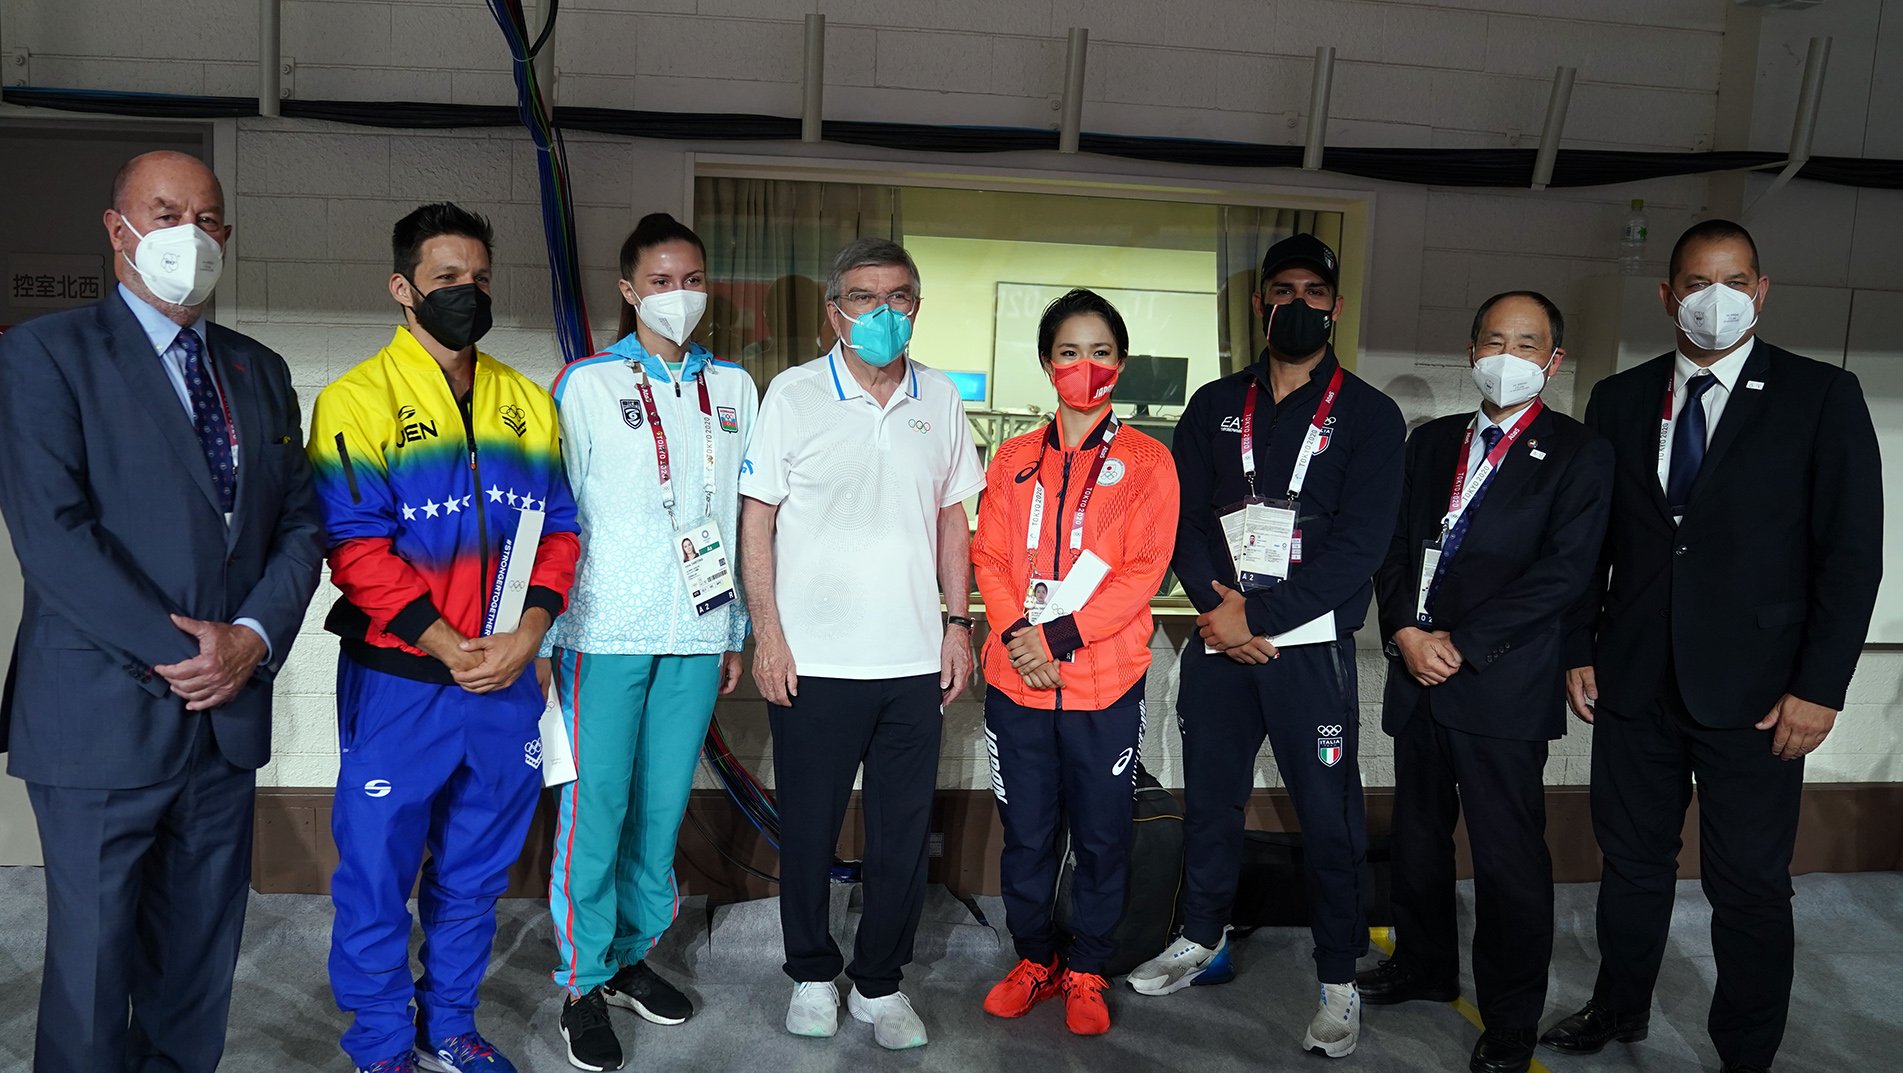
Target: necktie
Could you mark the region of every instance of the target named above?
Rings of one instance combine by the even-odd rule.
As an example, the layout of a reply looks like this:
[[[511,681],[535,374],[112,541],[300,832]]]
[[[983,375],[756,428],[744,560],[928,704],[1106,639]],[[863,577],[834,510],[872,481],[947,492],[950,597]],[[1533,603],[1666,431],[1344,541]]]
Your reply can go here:
[[[211,372],[204,358],[202,343],[195,332],[188,328],[180,331],[173,346],[183,352],[185,381],[192,412],[193,426],[208,465],[221,510],[228,514],[234,509],[236,482],[230,425]]]
[[[1430,583],[1426,604],[1431,612],[1438,589],[1450,562],[1471,526],[1471,521],[1491,482],[1493,474],[1489,474],[1485,484],[1476,489],[1467,507],[1455,521],[1444,538],[1434,577]],[[1492,425],[1481,432],[1484,446],[1483,458],[1496,447],[1505,432],[1497,425]]]
[[[1687,400],[1674,427],[1667,487],[1667,498],[1674,518],[1685,515],[1692,488],[1700,470],[1707,446],[1707,417],[1701,402],[1702,396],[1717,383],[1715,375],[1699,374],[1690,378],[1687,384]]]

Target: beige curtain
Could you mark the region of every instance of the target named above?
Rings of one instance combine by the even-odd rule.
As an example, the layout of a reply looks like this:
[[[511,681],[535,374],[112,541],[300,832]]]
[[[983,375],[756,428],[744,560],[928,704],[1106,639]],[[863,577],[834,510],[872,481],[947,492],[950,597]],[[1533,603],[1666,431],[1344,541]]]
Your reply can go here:
[[[1262,259],[1270,245],[1296,234],[1311,233],[1339,252],[1343,216],[1339,213],[1304,210],[1226,206],[1221,208],[1217,241],[1218,253],[1220,326],[1218,338],[1224,374],[1234,372],[1253,362],[1266,344],[1261,325],[1253,313],[1251,298],[1257,286]]]
[[[779,371],[822,354],[833,345],[834,337],[824,315],[824,280],[836,252],[857,237],[899,238],[897,189],[878,186],[735,178],[701,178],[696,181],[695,229],[706,245],[712,282],[706,342],[716,355],[743,364],[762,388]]]

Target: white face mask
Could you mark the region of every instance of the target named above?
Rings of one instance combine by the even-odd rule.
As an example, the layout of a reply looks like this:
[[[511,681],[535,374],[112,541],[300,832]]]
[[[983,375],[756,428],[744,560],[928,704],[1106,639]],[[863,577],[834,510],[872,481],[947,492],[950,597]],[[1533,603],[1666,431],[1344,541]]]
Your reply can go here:
[[[1757,315],[1754,296],[1727,285],[1714,283],[1678,300],[1677,324],[1695,346],[1708,351],[1722,351],[1730,348],[1755,326]]]
[[[677,345],[683,345],[695,329],[704,314],[708,297],[704,291],[677,289],[653,294],[640,299],[636,309],[639,319],[651,329]]]
[[[155,230],[142,236],[122,213],[121,221],[140,241],[134,257],[127,258],[154,297],[165,303],[187,307],[199,306],[206,301],[220,279],[223,265],[223,250],[218,241],[201,228],[192,224],[182,224]]]
[[[1533,399],[1543,388],[1551,358],[1545,366],[1534,364],[1530,361],[1512,354],[1502,353],[1480,357],[1472,363],[1471,372],[1474,381],[1485,398],[1497,407],[1512,408]]]

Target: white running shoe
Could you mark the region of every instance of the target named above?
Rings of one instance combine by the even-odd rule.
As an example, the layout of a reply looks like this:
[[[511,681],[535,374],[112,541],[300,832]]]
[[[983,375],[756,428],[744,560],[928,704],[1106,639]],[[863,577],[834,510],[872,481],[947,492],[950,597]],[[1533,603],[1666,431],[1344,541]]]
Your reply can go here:
[[[839,1000],[835,984],[830,981],[820,982],[801,982],[796,984],[784,1024],[788,1032],[799,1036],[821,1038],[835,1036],[837,1029]]]
[[[855,985],[848,997],[848,1008],[855,1019],[873,1025],[876,1043],[887,1050],[900,1050],[924,1046],[928,1041],[924,1026],[906,996],[898,992],[878,998],[867,998],[860,994]]]
[[[1179,938],[1162,953],[1137,967],[1128,976],[1129,985],[1141,995],[1166,995],[1193,985],[1225,983],[1233,979],[1234,975],[1227,944],[1227,928],[1217,946],[1213,949],[1186,938]]]
[[[1322,984],[1320,1004],[1304,1035],[1303,1048],[1333,1058],[1344,1057],[1353,1052],[1358,1041],[1361,1016],[1361,999],[1354,983],[1340,984]]]

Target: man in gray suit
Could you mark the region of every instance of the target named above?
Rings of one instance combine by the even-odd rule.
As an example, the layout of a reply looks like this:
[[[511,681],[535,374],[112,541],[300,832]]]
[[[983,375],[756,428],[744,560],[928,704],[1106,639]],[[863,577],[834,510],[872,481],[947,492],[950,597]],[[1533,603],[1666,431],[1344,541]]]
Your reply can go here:
[[[322,542],[295,394],[281,356],[203,317],[231,233],[218,180],[193,157],[169,152],[140,155],[120,170],[105,217],[119,285],[96,305],[27,322],[0,339],[0,502],[25,579],[23,612],[0,712],[0,747],[9,749],[9,771],[27,782],[47,862],[48,932],[35,1053],[36,1073],[212,1073],[222,1052],[250,873],[255,771],[269,759],[272,678],[290,649],[319,576]]]

